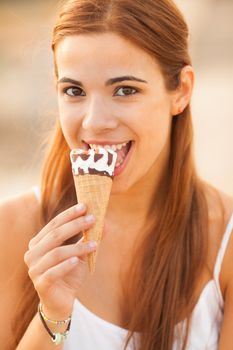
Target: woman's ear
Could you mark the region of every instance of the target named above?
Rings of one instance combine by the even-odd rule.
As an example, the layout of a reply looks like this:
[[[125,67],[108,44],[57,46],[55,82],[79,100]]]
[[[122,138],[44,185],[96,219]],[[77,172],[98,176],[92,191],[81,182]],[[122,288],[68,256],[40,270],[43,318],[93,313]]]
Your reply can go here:
[[[171,115],[177,115],[183,112],[183,111],[189,103],[191,98],[194,84],[195,76],[194,71],[192,66],[188,65],[182,69],[182,70],[180,74],[180,83],[178,87],[173,93],[171,111]]]

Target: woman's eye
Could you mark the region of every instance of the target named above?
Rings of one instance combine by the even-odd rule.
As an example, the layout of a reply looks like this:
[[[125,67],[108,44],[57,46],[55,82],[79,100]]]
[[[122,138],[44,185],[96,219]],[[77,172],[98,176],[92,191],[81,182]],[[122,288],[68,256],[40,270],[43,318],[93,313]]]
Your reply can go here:
[[[118,89],[117,92],[121,92],[117,95],[124,96],[128,96],[136,94],[138,92],[135,88],[129,87],[122,87]]]
[[[78,87],[70,87],[66,88],[62,91],[67,95],[72,97],[79,96],[84,96],[84,93],[82,89]]]
[[[73,87],[64,88],[63,91],[63,93],[71,97],[84,96],[85,96],[85,94],[83,90],[81,88],[73,86]],[[119,88],[117,91],[116,90],[118,96],[128,96],[136,94],[138,91],[137,89],[130,87],[127,86]]]

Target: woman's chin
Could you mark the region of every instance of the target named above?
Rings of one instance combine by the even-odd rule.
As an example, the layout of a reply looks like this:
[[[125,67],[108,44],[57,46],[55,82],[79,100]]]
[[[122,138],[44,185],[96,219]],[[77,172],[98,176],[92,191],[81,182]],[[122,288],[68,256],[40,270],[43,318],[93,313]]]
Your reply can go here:
[[[111,191],[111,195],[122,194],[127,194],[127,193],[132,187],[132,183],[131,183],[128,181],[127,183],[124,178],[124,181],[122,178],[122,181],[120,180],[113,181],[112,189]]]

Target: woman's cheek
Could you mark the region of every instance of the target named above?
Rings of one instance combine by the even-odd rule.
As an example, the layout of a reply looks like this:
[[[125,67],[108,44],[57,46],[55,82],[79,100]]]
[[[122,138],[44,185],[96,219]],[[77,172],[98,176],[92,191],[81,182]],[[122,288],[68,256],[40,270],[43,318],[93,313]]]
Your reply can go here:
[[[60,113],[60,122],[63,133],[65,138],[67,142],[71,149],[72,148],[76,146],[78,138],[78,134],[80,129],[81,122],[77,115],[71,115],[67,113]]]

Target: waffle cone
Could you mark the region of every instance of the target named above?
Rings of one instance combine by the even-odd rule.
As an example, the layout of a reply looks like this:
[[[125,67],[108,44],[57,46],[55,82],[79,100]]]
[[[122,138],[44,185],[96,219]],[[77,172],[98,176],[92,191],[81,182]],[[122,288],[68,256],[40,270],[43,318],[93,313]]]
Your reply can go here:
[[[96,220],[92,228],[88,230],[83,232],[84,239],[85,241],[94,240],[100,243],[102,236],[105,216],[111,190],[112,184],[112,179],[108,176],[104,176],[93,174],[87,174],[81,175],[74,176],[74,180],[78,202],[86,204],[87,208],[87,213],[90,213],[94,215]],[[97,251],[88,254],[88,262],[89,270],[92,274],[95,270],[96,260],[98,252],[98,248]]]

